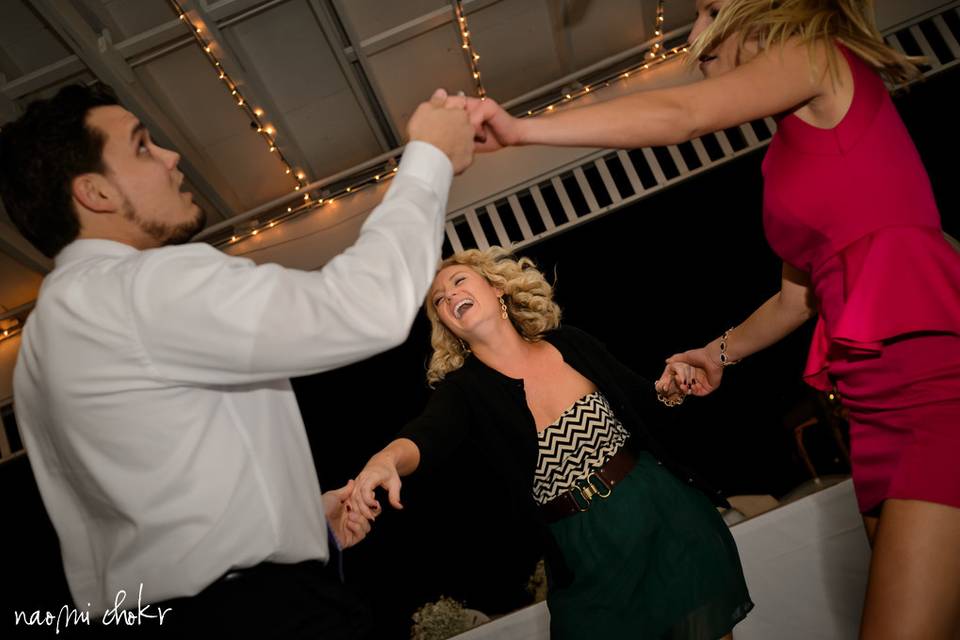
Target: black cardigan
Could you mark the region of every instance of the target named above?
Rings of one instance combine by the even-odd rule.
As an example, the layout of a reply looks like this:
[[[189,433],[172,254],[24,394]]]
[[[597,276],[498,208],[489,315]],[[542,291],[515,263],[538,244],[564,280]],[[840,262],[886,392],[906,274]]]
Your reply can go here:
[[[497,508],[508,508],[514,518],[541,520],[531,491],[538,453],[538,439],[534,419],[526,403],[523,381],[510,378],[487,366],[475,357],[468,356],[463,367],[448,374],[433,393],[423,413],[405,426],[398,436],[412,440],[420,451],[420,472],[428,472],[440,466],[448,467],[463,455],[479,459],[490,474],[489,485],[496,488],[496,495],[489,496]],[[570,326],[564,326],[545,335],[544,339],[558,349],[566,363],[592,382],[607,399],[615,414],[632,435],[628,441],[633,449],[647,451],[678,477],[701,490],[718,506],[729,506],[723,496],[673,461],[644,422],[669,422],[668,409],[657,401],[653,383],[641,377],[614,358],[600,342],[585,332]],[[550,536],[547,540],[547,556],[554,563],[555,579],[566,582],[557,571],[558,551]]]

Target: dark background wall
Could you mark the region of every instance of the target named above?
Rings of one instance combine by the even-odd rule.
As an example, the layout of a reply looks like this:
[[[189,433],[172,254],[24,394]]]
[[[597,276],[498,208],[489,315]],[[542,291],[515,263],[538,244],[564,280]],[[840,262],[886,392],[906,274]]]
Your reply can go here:
[[[522,251],[550,274],[556,273],[557,297],[565,312],[564,321],[598,335],[621,360],[652,380],[659,375],[665,358],[675,352],[701,345],[741,320],[778,289],[780,262],[766,246],[761,225],[761,150],[616,212]],[[464,457],[430,478],[411,477],[404,486],[405,511],[383,514],[367,541],[346,554],[347,581],[374,601],[383,637],[408,637],[409,616],[416,607],[445,593],[491,614],[509,610],[527,602],[523,586],[540,554],[523,523],[508,522],[497,508],[498,492],[484,483],[484,465]],[[783,494],[808,478],[795,453],[791,434],[783,425],[785,415],[811,397],[800,378],[812,325],[807,325],[776,346],[727,371],[721,391],[663,414],[661,432],[677,455],[728,494],[757,493]],[[429,394],[423,376],[428,349],[427,323],[421,316],[404,346],[339,371],[294,380],[323,487],[341,486],[423,406]],[[43,508],[26,457],[0,466],[0,492],[3,502],[0,596],[4,611],[0,629],[6,629],[10,609],[55,609],[69,601],[55,535]],[[959,76],[954,68],[896,99],[930,174],[947,232],[960,237],[960,197],[956,165],[951,159],[960,140],[951,94]],[[830,444],[824,440],[822,463],[831,470]]]

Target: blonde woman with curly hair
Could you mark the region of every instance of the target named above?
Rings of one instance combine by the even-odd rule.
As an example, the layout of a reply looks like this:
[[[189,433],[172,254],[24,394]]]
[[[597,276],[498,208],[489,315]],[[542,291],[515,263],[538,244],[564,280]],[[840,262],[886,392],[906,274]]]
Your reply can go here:
[[[724,368],[776,342],[819,313],[805,373],[808,383],[824,391],[836,388],[849,412],[854,486],[873,553],[861,632],[865,638],[960,638],[960,442],[960,256],[947,244],[925,168],[884,86],[919,77],[915,61],[887,46],[874,25],[872,1],[864,0],[698,0],[688,59],[706,78],[685,86],[642,92],[541,117],[517,120],[490,100],[469,104],[484,150],[519,144],[643,147],[673,144],[771,115],[779,123],[764,160],[764,226],[769,243],[784,261],[781,290],[742,322],[702,348],[674,355],[657,384],[669,400],[710,393],[719,385]],[[724,255],[721,238],[716,256]]]
[[[432,326],[432,356],[426,378],[436,388],[423,414],[406,426],[392,443],[372,457],[357,477],[351,506],[370,519],[381,512],[373,490],[384,486],[394,507],[400,508],[400,477],[461,456],[475,457],[490,471],[490,486],[508,486],[507,494],[463,497],[481,507],[480,518],[506,509],[509,522],[529,520],[542,525],[550,587],[551,638],[667,638],[709,640],[725,637],[753,606],[745,584],[735,543],[710,499],[725,504],[719,496],[669,460],[646,425],[660,408],[652,385],[617,361],[595,338],[562,323],[551,286],[528,258],[517,259],[501,248],[460,252],[442,263],[425,304]]]

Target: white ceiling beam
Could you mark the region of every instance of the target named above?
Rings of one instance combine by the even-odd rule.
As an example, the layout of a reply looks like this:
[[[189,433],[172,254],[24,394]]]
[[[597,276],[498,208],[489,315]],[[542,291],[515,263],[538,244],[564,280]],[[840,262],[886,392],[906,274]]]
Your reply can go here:
[[[83,72],[87,68],[77,55],[71,55],[53,63],[19,77],[7,83],[0,84],[0,91],[13,100],[19,99],[30,94],[40,91],[44,88],[58,84]]]
[[[113,46],[107,31],[98,37],[71,4],[54,0],[25,0],[57,33],[74,54],[102,81],[110,85],[125,106],[142,119],[157,140],[181,153],[180,168],[212,206],[221,219],[229,217],[231,212],[241,208],[238,204],[232,207],[224,198],[229,196],[234,203],[239,203],[233,189],[205,153],[194,145],[189,138],[168,115],[169,110],[164,108],[139,83],[133,71]]]
[[[383,92],[371,68],[366,55],[361,48],[355,46],[360,40],[351,22],[347,17],[344,9],[342,0],[310,0],[311,6],[324,6],[323,16],[318,14],[318,20],[324,28],[324,31],[331,43],[336,43],[335,34],[342,29],[346,41],[342,43],[343,47],[353,47],[356,56],[355,67],[357,75],[368,87],[369,100],[377,115],[391,148],[401,144],[402,137],[393,120],[387,107]],[[338,24],[331,23],[335,18]]]
[[[399,141],[391,125],[389,116],[375,94],[371,94],[372,88],[364,85],[363,69],[357,67],[356,58],[352,62],[346,54],[340,35],[340,31],[335,23],[336,18],[330,14],[334,9],[318,0],[309,0],[309,5],[338,65],[363,113],[368,125],[375,136],[382,152],[398,147]]]
[[[395,27],[374,35],[360,43],[360,48],[366,56],[370,56],[417,37],[442,26],[453,22],[453,13],[449,6],[444,6]],[[472,13],[498,3],[503,0],[464,0],[463,5],[464,13]],[[348,60],[356,60],[356,54],[353,47],[348,47],[344,50]]]

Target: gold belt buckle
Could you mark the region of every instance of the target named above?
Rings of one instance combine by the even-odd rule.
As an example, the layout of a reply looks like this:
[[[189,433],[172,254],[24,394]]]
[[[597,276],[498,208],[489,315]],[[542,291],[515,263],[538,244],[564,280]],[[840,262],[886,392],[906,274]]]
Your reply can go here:
[[[612,493],[612,488],[608,485],[604,479],[595,472],[591,472],[587,477],[587,481],[594,490],[594,493],[601,498],[605,499]],[[603,488],[603,491],[596,489],[597,483]],[[591,478],[595,479],[596,483],[592,481]]]
[[[574,486],[583,500],[582,503],[576,499],[576,493],[570,492],[579,511],[583,512],[589,509],[590,503],[596,495],[605,500],[611,494],[612,490],[602,478],[595,472],[591,472],[585,477],[575,482]],[[603,488],[598,490],[598,485]]]

